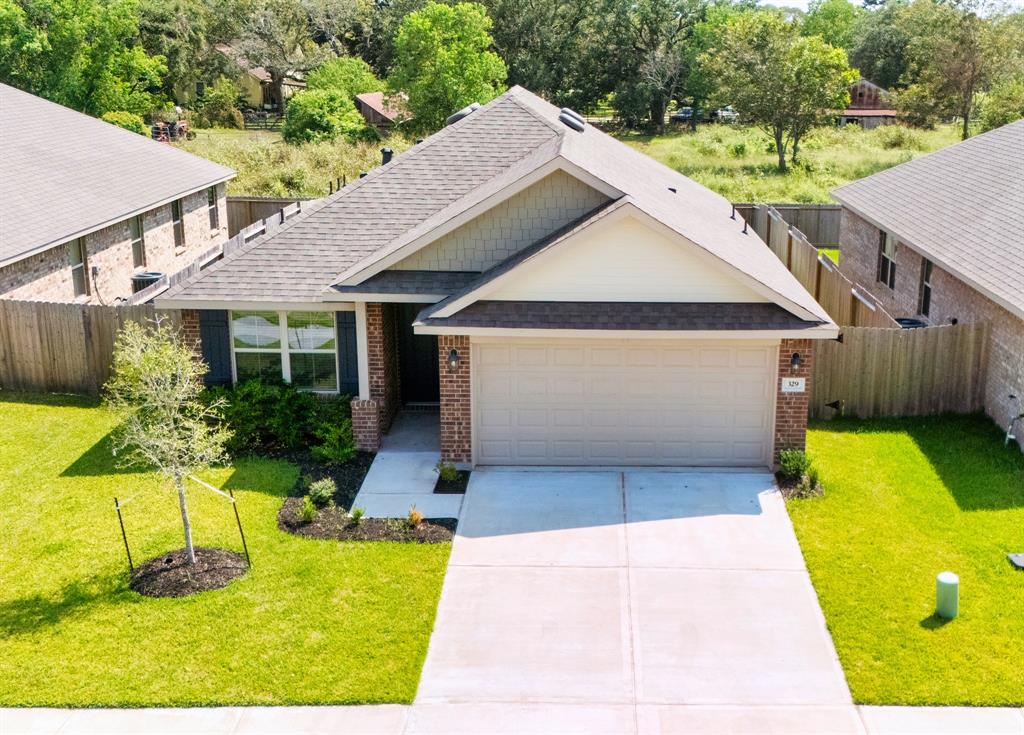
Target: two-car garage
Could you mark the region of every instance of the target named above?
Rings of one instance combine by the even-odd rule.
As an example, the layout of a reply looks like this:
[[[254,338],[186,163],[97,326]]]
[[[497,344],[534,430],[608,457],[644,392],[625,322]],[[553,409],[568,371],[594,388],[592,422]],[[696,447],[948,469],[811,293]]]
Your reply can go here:
[[[604,339],[499,340],[473,339],[473,423],[475,463],[485,465],[553,465],[762,466],[770,465],[778,341],[715,341]]]

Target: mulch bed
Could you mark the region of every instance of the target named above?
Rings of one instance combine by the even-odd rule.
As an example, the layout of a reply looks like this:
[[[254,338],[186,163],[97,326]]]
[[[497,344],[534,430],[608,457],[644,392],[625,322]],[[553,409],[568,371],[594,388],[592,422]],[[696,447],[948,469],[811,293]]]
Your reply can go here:
[[[182,597],[200,592],[223,588],[249,570],[244,555],[223,549],[200,547],[195,547],[196,564],[191,566],[187,562],[185,549],[176,550],[147,561],[135,569],[130,578],[130,587],[140,594],[152,597]]]
[[[327,477],[334,479],[337,489],[333,499],[339,507],[349,510],[375,457],[374,452],[357,452],[353,460],[341,465],[327,465],[317,461],[307,453],[280,453],[271,456],[292,462],[299,467],[299,475],[296,484],[289,494],[296,497],[305,494],[308,483]]]
[[[291,497],[285,501],[278,515],[278,525],[281,530],[308,538],[345,541],[394,541],[424,543],[444,543],[452,540],[457,523],[457,519],[426,519],[413,529],[405,519],[390,519],[364,518],[356,526],[341,507],[332,507],[320,509],[313,521],[306,523],[298,516],[303,503],[301,498]]]
[[[448,481],[442,480],[439,475],[433,491],[436,494],[465,494],[471,472],[459,470],[457,479],[453,481]]]
[[[794,498],[803,498],[817,496],[823,494],[820,485],[812,489],[807,487],[798,479],[787,478],[780,473],[776,472],[775,476],[777,484],[783,497],[787,499]]]

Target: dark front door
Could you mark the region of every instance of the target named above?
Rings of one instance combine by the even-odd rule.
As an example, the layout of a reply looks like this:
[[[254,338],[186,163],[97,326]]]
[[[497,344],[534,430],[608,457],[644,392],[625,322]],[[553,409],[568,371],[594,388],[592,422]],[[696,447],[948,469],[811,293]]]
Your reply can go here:
[[[419,304],[396,304],[398,337],[398,357],[401,386],[401,396],[403,403],[439,403],[439,370],[437,337],[430,335],[416,335],[413,331],[412,324],[418,313],[427,305]]]

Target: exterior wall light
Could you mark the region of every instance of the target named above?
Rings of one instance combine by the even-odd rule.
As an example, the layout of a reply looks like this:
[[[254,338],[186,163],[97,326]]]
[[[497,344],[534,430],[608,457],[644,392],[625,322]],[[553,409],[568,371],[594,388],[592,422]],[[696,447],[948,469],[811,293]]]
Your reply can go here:
[[[449,372],[457,372],[460,361],[460,356],[458,352],[455,348],[452,348],[448,354],[447,363]]]
[[[793,352],[791,356],[790,364],[792,372],[795,372],[802,362],[802,356],[797,352]]]

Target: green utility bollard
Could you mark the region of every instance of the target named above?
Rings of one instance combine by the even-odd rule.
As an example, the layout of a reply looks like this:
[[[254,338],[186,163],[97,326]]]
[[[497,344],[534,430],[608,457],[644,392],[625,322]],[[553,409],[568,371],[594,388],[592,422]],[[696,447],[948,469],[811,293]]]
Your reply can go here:
[[[957,575],[948,571],[937,574],[936,585],[936,614],[940,617],[951,620],[958,616],[959,608],[959,580]]]

